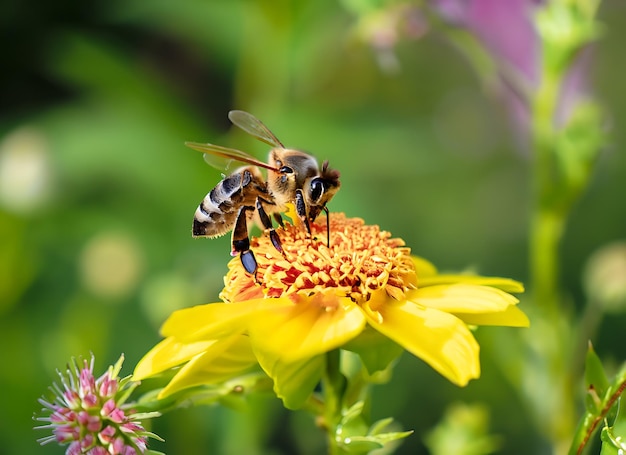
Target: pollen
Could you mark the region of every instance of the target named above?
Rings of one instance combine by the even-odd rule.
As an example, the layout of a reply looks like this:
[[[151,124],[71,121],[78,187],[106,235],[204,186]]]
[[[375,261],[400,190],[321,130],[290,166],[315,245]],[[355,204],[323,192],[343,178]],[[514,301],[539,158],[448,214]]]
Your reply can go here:
[[[340,296],[347,296],[357,303],[367,302],[373,292],[383,288],[392,299],[401,300],[409,289],[416,289],[416,274],[409,250],[402,239],[392,238],[391,234],[374,225],[366,225],[361,218],[348,218],[342,213],[331,213],[329,221],[330,230],[328,235],[326,220],[322,217],[315,223],[311,223],[311,236],[304,227],[287,224],[277,230],[285,254],[278,253],[266,234],[251,240],[251,247],[256,257],[258,267],[256,279],[245,272],[237,257],[229,263],[229,271],[225,278],[225,287],[220,296],[226,303],[264,297],[293,297],[296,301],[298,295],[311,295],[330,292]]]

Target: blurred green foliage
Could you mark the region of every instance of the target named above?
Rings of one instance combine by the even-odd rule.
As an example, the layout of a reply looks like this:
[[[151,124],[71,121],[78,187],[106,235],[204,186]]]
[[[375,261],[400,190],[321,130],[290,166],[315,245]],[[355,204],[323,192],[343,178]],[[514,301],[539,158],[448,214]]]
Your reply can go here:
[[[194,208],[221,177],[183,143],[188,140],[233,146],[264,156],[265,147],[238,133],[230,135],[226,114],[229,109],[245,109],[262,119],[285,144],[307,150],[342,171],[342,188],[329,207],[380,225],[444,270],[474,269],[483,274],[526,280],[530,161],[499,105],[486,94],[462,56],[436,32],[398,41],[394,50],[398,68],[382,66],[380,56],[361,38],[355,17],[339,2],[280,0],[79,2],[71,0],[50,3],[8,0],[0,6],[0,29],[4,66],[0,95],[0,347],[3,366],[0,372],[0,454],[63,453],[58,447],[37,447],[31,416],[38,408],[36,401],[70,357],[94,352],[101,372],[124,351],[128,370],[159,339],[158,326],[173,309],[217,300],[228,258],[229,239],[192,240],[190,230]],[[372,416],[393,416],[404,428],[416,430],[397,453],[428,453],[421,439],[444,416],[448,404],[456,401],[484,403],[491,414],[491,434],[497,435],[502,454],[548,453],[549,448],[508,381],[517,372],[500,370],[489,352],[514,348],[494,328],[477,333],[482,346],[483,377],[463,389],[455,388],[419,361],[400,361],[390,385],[375,388]],[[601,155],[592,183],[573,212],[562,247],[562,287],[573,303],[582,301],[582,273],[587,256],[604,244],[626,237],[626,159],[622,149],[626,143],[626,93],[623,88],[626,6],[618,0],[608,0],[599,13],[608,31],[598,47],[591,71],[595,89],[611,115],[612,146]],[[176,412],[156,421],[154,430],[168,441],[153,448],[175,454],[236,453],[320,453],[324,437],[304,413],[286,413],[275,398],[251,402],[246,412],[220,408],[201,408]],[[626,357],[623,335],[624,312],[604,321],[593,342],[598,353],[617,360]]]

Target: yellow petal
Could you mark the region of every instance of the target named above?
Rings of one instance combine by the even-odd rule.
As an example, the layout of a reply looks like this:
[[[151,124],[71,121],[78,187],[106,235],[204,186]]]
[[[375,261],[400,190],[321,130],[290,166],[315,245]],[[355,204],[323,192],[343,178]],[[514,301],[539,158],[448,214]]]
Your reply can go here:
[[[518,299],[511,295],[498,289],[484,286],[479,286],[467,284],[451,284],[443,285],[431,286],[412,291],[407,294],[407,299],[428,307],[451,313],[474,313],[497,312],[502,311],[509,306],[518,304]]]
[[[173,337],[168,337],[152,348],[139,362],[135,368],[133,375],[133,380],[141,380],[150,377],[187,361],[210,347],[211,345],[216,343],[216,341],[204,341],[185,344],[178,341]]]
[[[270,352],[259,350],[255,350],[258,362],[266,373],[274,380],[274,390],[277,396],[282,399],[285,407],[289,409],[299,409],[304,405],[321,379],[323,371],[325,367],[325,356],[321,355],[306,359],[294,362],[285,362],[282,356]]]
[[[474,325],[520,327],[529,327],[530,322],[525,313],[520,310],[517,306],[508,306],[504,311],[493,313],[473,314],[453,313],[467,324]]]
[[[435,275],[423,277],[417,282],[420,287],[425,287],[444,284],[462,283],[494,287],[502,290],[506,292],[517,293],[524,292],[524,287],[522,283],[508,278],[490,277],[486,277],[471,275],[461,275],[442,274],[438,275]]]
[[[368,321],[375,329],[402,346],[407,350],[427,363],[437,371],[452,382],[460,386],[465,386],[470,379],[478,378],[480,374],[479,353],[479,346],[467,327],[461,320],[450,314],[431,308],[426,308],[408,301],[402,302],[397,302],[390,300],[388,304],[378,309],[382,319],[382,324],[375,318],[370,318],[368,312]]]
[[[215,339],[241,332],[246,327],[248,319],[256,313],[268,301],[264,299],[255,299],[246,301],[230,303],[215,303],[197,306],[176,311],[170,316],[161,328],[161,333],[165,336],[175,336],[179,341],[188,342]],[[277,306],[285,303],[290,304],[290,299],[271,299],[272,303]]]
[[[469,324],[476,325],[499,325],[524,327],[529,325],[528,318],[515,305],[519,302],[517,298],[499,289],[490,287],[470,284],[450,284],[448,285],[438,285],[422,288],[408,293],[407,299],[424,306],[453,314]]]
[[[437,270],[435,266],[430,262],[420,257],[415,256],[411,256],[411,258],[415,267],[418,279],[418,283],[421,283],[424,278],[433,277],[437,275]]]
[[[311,357],[339,347],[359,334],[366,325],[366,320],[360,308],[348,298],[334,295],[324,295],[320,293],[312,297],[302,297],[298,303],[287,306],[269,308],[257,314],[255,322],[250,324],[250,333],[253,345],[258,345],[261,349],[280,355],[286,363]]]
[[[164,389],[159,394],[157,398],[161,399],[181,390],[190,387],[221,382],[243,373],[257,363],[256,358],[251,348],[249,338],[242,335],[235,335],[218,341],[202,353],[196,356],[182,367]]]

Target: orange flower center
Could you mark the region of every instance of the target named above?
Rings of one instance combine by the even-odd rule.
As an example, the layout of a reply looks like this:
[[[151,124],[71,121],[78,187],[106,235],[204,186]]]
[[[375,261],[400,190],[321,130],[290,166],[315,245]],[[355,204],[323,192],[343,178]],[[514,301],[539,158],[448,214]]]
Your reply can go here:
[[[237,257],[229,263],[229,271],[225,278],[225,287],[220,296],[226,302],[242,301],[255,298],[305,295],[332,292],[336,295],[347,296],[358,303],[368,300],[372,292],[383,288],[392,298],[400,300],[406,291],[415,288],[416,279],[415,270],[410,254],[410,250],[401,239],[391,237],[389,232],[383,231],[377,226],[367,226],[360,218],[346,218],[344,214],[334,213],[330,215],[330,245],[327,245],[326,219],[322,218],[316,223],[311,224],[312,236],[308,235],[305,228],[288,224],[277,230],[284,250],[284,257],[275,249],[267,235],[251,239],[251,247],[254,252],[258,267],[256,280],[245,272]]]

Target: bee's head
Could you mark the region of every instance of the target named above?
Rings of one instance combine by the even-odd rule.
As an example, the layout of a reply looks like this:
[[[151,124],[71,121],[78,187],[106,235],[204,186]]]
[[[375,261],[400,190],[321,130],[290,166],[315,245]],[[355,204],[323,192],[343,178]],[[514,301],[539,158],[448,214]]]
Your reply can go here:
[[[270,151],[269,163],[278,170],[268,172],[268,181],[273,192],[285,195],[290,195],[293,199],[296,189],[303,189],[307,183],[308,179],[319,174],[318,166],[314,157],[302,151],[291,149],[275,148]]]
[[[340,188],[339,171],[328,168],[328,161],[324,161],[320,174],[308,180],[307,184],[304,189],[309,209],[309,216],[311,220],[315,219]]]

